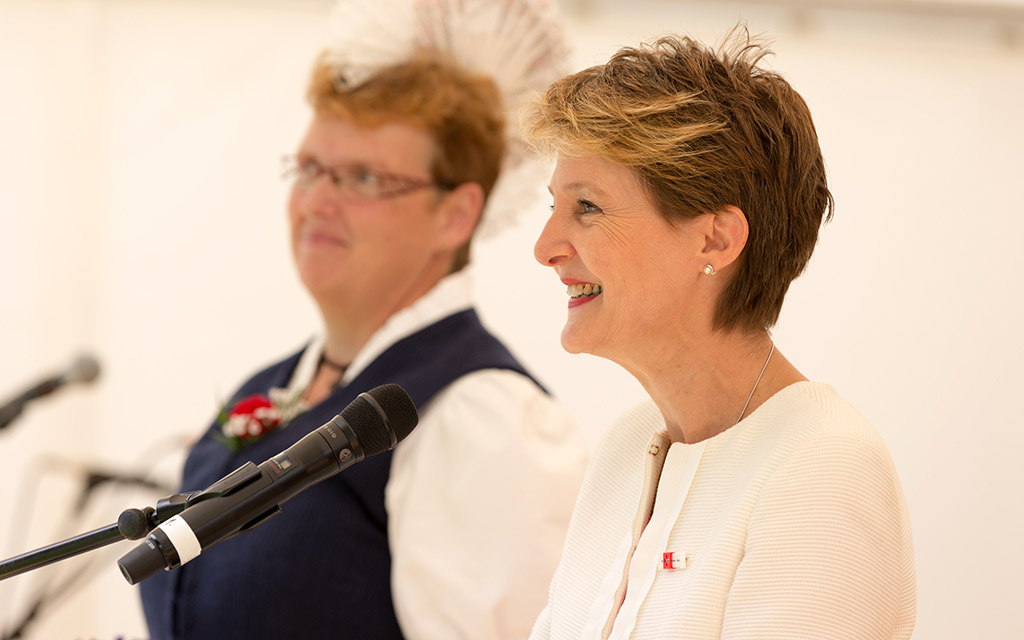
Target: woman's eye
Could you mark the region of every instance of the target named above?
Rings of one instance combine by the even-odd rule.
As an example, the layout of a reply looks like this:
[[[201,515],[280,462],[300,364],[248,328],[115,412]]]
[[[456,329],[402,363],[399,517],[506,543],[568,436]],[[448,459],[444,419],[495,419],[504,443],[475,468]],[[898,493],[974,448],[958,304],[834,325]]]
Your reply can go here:
[[[576,215],[579,215],[595,213],[600,213],[601,209],[587,200],[579,199],[576,201],[577,205],[575,212]],[[556,209],[556,204],[552,204],[548,207],[553,214]]]
[[[300,159],[297,164],[299,172],[306,177],[317,177],[321,171],[319,163],[311,159]]]
[[[360,184],[368,186],[376,186],[379,181],[379,176],[375,173],[366,169],[354,169],[352,173],[357,182]]]

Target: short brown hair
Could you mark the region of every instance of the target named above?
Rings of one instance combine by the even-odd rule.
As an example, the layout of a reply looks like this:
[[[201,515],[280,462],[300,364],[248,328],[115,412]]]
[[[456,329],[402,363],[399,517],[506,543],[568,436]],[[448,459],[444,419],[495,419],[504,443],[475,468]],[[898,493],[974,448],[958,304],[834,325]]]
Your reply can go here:
[[[733,31],[718,51],[685,37],[669,36],[645,45],[620,49],[606,64],[590,68],[556,82],[537,103],[525,126],[539,149],[570,154],[594,154],[632,169],[641,179],[658,211],[671,222],[720,211],[729,204],[745,213],[749,227],[748,241],[736,263],[738,267],[718,302],[714,322],[715,329],[765,330],[776,323],[788,285],[803,271],[811,255],[823,217],[830,220],[834,206],[815,129],[806,103],[779,74],[757,67],[762,58],[771,53],[741,26]]]
[[[455,186],[470,182],[481,185],[486,200],[498,178],[505,149],[504,122],[501,98],[496,85],[489,77],[468,72],[447,56],[435,50],[424,49],[416,52],[407,61],[380,69],[364,79],[352,83],[353,72],[330,62],[326,54],[322,54],[315,65],[306,97],[316,112],[331,114],[362,126],[371,127],[398,121],[420,128],[432,136],[439,151],[431,168],[432,176],[437,183]],[[458,271],[469,262],[469,241],[456,252],[451,271]]]

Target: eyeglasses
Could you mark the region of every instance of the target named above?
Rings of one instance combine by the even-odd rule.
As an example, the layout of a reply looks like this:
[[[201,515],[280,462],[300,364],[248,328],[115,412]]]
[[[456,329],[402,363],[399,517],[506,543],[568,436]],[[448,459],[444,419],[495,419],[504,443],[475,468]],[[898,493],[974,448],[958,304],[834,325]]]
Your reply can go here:
[[[361,164],[353,164],[334,167],[326,167],[311,157],[287,155],[282,158],[284,168],[282,177],[294,180],[294,184],[299,188],[305,189],[311,187],[321,176],[327,176],[339,194],[352,199],[382,199],[400,196],[421,189],[434,187],[444,190],[451,190],[455,186],[448,183],[377,171]]]

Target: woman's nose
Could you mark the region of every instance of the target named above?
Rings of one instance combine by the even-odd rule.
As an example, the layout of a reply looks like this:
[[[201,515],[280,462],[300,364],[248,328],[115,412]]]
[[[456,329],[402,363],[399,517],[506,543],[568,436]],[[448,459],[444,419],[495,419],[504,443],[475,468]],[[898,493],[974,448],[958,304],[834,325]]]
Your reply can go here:
[[[561,223],[553,213],[543,227],[534,247],[534,256],[539,263],[545,266],[554,266],[562,263],[570,259],[574,253],[573,247],[566,237]]]
[[[337,214],[340,209],[337,190],[330,177],[322,174],[305,186],[295,186],[296,194],[302,201],[305,209],[311,214],[317,216],[332,216]]]

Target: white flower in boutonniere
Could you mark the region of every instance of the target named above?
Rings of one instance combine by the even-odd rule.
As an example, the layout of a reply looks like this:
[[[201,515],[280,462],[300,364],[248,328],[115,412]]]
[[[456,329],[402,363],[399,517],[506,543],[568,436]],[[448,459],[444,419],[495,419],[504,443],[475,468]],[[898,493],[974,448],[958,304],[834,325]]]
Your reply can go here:
[[[272,431],[284,426],[307,408],[301,400],[301,391],[293,392],[286,389],[274,388],[269,390],[267,395],[259,394],[250,395],[237,401],[230,409],[223,408],[217,418],[220,428],[219,432],[214,431],[213,435],[232,451],[237,452],[245,446],[254,442]]]

